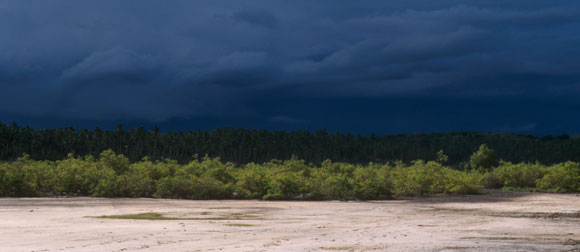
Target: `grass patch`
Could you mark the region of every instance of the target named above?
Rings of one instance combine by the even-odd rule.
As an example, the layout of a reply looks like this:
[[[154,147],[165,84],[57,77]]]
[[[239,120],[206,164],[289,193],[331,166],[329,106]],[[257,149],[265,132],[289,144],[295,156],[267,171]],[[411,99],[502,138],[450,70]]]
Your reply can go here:
[[[260,217],[258,216],[253,214],[241,213],[231,213],[227,216],[232,218],[247,219],[254,219]]]
[[[149,212],[145,213],[136,214],[116,215],[106,215],[94,217],[95,218],[116,219],[125,219],[144,220],[183,220],[183,218],[169,217],[165,217],[163,216],[159,213],[152,212]]]
[[[516,212],[506,212],[494,213],[490,215],[492,216],[506,217],[517,218],[536,218],[553,219],[576,218],[580,218],[580,211],[576,212],[572,212],[570,213],[564,212],[532,212],[528,213]]]
[[[443,247],[443,249],[459,250],[462,250],[474,248],[476,247],[459,246],[446,246],[448,247]]]
[[[192,218],[170,217],[163,216],[162,214],[154,212],[149,212],[145,213],[134,214],[116,215],[91,216],[86,216],[89,218],[115,219],[121,219],[144,220],[230,220],[259,219],[254,215],[234,214],[226,216],[210,217]]]
[[[320,247],[321,250],[333,250],[337,251],[348,250],[353,250],[357,248],[354,246],[334,246],[332,247]]]
[[[227,225],[225,226],[240,227],[248,227],[255,226],[251,224],[237,223],[229,223],[224,225]]]
[[[372,246],[354,246],[350,245],[352,246],[339,246],[323,247],[319,247],[320,250],[339,251],[353,251],[357,250],[368,251],[378,250],[383,251],[388,247],[384,245]]]

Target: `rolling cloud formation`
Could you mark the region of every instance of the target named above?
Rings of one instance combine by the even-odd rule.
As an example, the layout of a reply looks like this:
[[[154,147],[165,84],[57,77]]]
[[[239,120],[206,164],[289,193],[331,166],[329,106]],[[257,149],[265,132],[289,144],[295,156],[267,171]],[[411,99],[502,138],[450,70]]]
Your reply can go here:
[[[525,116],[489,127],[496,130],[532,131],[549,117],[533,116],[543,108],[573,113],[579,108],[580,80],[580,3],[576,1],[460,1],[452,0],[430,1],[365,1],[307,0],[285,1],[260,0],[252,1],[217,0],[209,1],[70,1],[0,1],[0,114],[29,117],[42,116],[84,120],[117,120],[122,119],[161,122],[177,118],[193,118],[201,116],[261,118],[265,121],[295,124],[316,120],[308,107],[336,108],[330,105],[340,101],[371,101],[368,108],[360,104],[360,110],[370,110],[368,118],[387,115],[396,120],[407,120],[410,116],[393,112],[383,112],[401,108],[393,100],[410,99],[457,101],[423,113],[419,106],[408,112],[431,118],[452,107],[472,106],[472,112],[487,115],[485,107],[501,104],[512,112],[496,117],[500,121],[523,108]],[[477,122],[467,118],[464,129]],[[566,129],[580,124],[576,123],[562,126]],[[467,112],[451,111],[465,117]],[[528,111],[522,104],[533,104]],[[515,106],[510,100],[520,101]],[[327,111],[331,115],[339,112]]]

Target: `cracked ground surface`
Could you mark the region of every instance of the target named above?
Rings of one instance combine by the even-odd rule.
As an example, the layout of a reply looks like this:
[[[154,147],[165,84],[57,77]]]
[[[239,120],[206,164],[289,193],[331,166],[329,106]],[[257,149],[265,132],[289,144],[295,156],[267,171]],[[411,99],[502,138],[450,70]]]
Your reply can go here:
[[[580,196],[575,194],[504,193],[492,193],[487,195],[362,202],[277,202],[255,201],[200,201],[153,199],[50,198],[0,198],[0,251],[14,252],[25,251],[282,251],[580,251]],[[158,213],[167,219],[151,220],[92,218],[99,216],[138,214],[143,213]]]

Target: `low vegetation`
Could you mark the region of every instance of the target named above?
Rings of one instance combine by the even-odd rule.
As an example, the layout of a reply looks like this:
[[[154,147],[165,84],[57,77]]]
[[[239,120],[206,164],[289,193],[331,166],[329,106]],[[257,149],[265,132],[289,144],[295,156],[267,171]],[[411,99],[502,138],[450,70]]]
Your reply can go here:
[[[224,225],[227,225],[225,226],[238,227],[250,227],[255,226],[251,224],[239,223],[229,223]]]
[[[253,163],[239,165],[206,156],[202,158],[197,157],[189,163],[181,164],[173,160],[152,161],[147,158],[132,163],[125,156],[109,150],[102,152],[98,159],[92,156],[78,157],[71,155],[61,161],[36,161],[25,155],[12,162],[0,163],[0,196],[83,196],[106,197],[142,197],[196,199],[252,199],[275,200],[364,200],[387,199],[398,196],[424,196],[442,194],[479,194],[486,188],[531,188],[538,191],[561,192],[580,192],[580,163],[568,162],[548,166],[537,163],[512,163],[495,160],[494,151],[483,145],[472,157],[470,162],[461,170],[451,168],[445,165],[447,158],[443,152],[438,153],[437,161],[424,161],[384,163],[369,163],[365,165],[326,161],[316,165],[294,158],[285,161],[275,160],[259,164]],[[156,216],[142,216],[146,218]]]
[[[89,218],[117,219],[123,219],[146,220],[259,220],[258,216],[254,215],[242,214],[236,213],[232,213],[221,216],[209,217],[169,217],[165,216],[160,213],[152,212],[146,212],[146,213],[114,215],[90,216],[86,216]]]
[[[160,213],[151,212],[147,212],[149,213],[132,214],[118,215],[114,215],[98,216],[93,218],[115,219],[125,219],[146,220],[183,220],[179,218],[167,217],[162,216]]]

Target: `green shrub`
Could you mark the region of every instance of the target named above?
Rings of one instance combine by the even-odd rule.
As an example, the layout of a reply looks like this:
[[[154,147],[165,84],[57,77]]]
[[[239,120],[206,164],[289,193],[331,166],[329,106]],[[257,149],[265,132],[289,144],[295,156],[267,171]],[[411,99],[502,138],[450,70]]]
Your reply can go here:
[[[538,163],[533,164],[525,163],[513,164],[509,162],[502,162],[499,166],[493,170],[493,174],[497,177],[503,186],[510,187],[536,187],[536,180],[542,178],[546,173],[546,167]]]
[[[304,194],[306,190],[305,191],[306,180],[304,177],[302,172],[282,171],[274,171],[267,174],[266,180],[268,183],[266,194],[263,197],[264,200],[288,200],[295,199]]]
[[[16,161],[0,163],[0,196],[43,196],[60,195],[114,197],[150,197],[196,199],[228,199],[232,198],[278,200],[348,200],[355,199],[362,200],[385,199],[394,196],[420,196],[442,194],[480,194],[483,188],[526,188],[533,190],[568,192],[580,192],[580,164],[572,162],[558,164],[548,167],[538,164],[501,162],[495,170],[487,170],[487,165],[476,166],[485,168],[468,171],[458,171],[434,161],[416,161],[409,164],[398,162],[393,165],[381,164],[355,165],[327,160],[316,166],[294,158],[285,161],[275,160],[261,164],[249,164],[239,167],[216,158],[205,157],[185,164],[180,164],[174,160],[151,161],[147,158],[131,164],[127,158],[109,150],[103,152],[98,160],[91,156],[79,157],[72,155],[61,161],[35,161],[24,155]],[[477,155],[490,157],[489,150],[484,146],[472,160],[474,166]],[[444,160],[444,154],[440,153],[440,160]]]
[[[353,165],[341,163],[334,163],[329,160],[325,160],[321,165],[321,167],[314,168],[310,171],[304,168],[302,169],[310,175],[307,179],[305,193],[306,191],[306,198],[312,200],[345,200],[354,199],[354,188],[352,172],[355,169]]]
[[[400,163],[396,165],[393,171],[394,180],[393,180],[395,196],[421,196],[431,194],[436,191],[440,191],[437,188],[441,182],[435,181],[440,177],[442,166],[434,162],[425,163],[424,161],[420,160],[414,162],[410,167]]]
[[[102,167],[98,171],[99,175],[99,179],[97,184],[91,194],[91,196],[100,197],[128,197],[126,194],[122,193],[121,185],[123,179],[117,175],[115,171],[107,167]]]
[[[489,148],[483,143],[476,152],[471,155],[470,160],[470,168],[480,171],[489,171],[494,167],[498,166],[499,162],[493,150]]]
[[[129,162],[128,158],[127,158],[121,154],[118,155],[110,149],[103,151],[100,155],[100,161],[101,165],[107,168],[109,168],[113,170],[118,174],[122,174],[126,172],[129,168],[130,163]]]
[[[474,173],[461,172],[445,167],[438,163],[433,161],[425,162],[420,160],[415,162],[410,166],[405,166],[398,163],[393,172],[393,183],[395,196],[422,196],[436,194],[476,194],[481,192],[482,187],[479,183],[478,176]]]
[[[184,176],[167,177],[160,180],[155,195],[156,197],[165,198],[193,199],[197,200],[218,199],[227,199],[232,198],[232,191],[225,185],[222,182],[211,177],[196,177],[192,175]]]
[[[471,176],[474,176],[476,180],[476,183],[480,185],[484,188],[493,189],[499,189],[503,187],[503,181],[501,181],[493,170],[491,171],[482,172],[478,171],[472,171]]]
[[[353,175],[354,197],[361,200],[382,199],[391,198],[393,193],[392,183],[390,175],[390,167],[387,165],[380,166],[372,163],[367,167],[358,167],[354,170]]]
[[[450,169],[446,168],[445,171],[448,174],[444,175],[449,178],[445,187],[445,193],[453,194],[457,195],[480,194],[482,193],[483,186],[481,182],[481,178],[480,173],[476,172],[463,172]]]
[[[154,195],[155,197],[164,198],[169,198],[186,199],[190,198],[194,193],[194,187],[191,175],[187,176],[183,175],[181,176],[166,177],[159,180],[158,184],[157,189]]]
[[[103,171],[110,168],[102,166],[89,156],[83,159],[74,157],[73,155],[69,155],[68,159],[60,161],[57,161],[57,181],[56,192],[61,194],[83,196],[88,196],[93,194],[95,188],[99,183],[103,175]]]
[[[249,163],[237,172],[235,176],[236,182],[236,193],[239,198],[246,198],[251,199],[260,198],[264,197],[267,193],[268,185],[266,178],[266,172],[263,166],[257,165],[253,163]]]
[[[14,162],[4,164],[0,166],[0,190],[3,196],[37,196],[39,192],[37,190],[37,181],[32,173],[34,170],[30,169],[31,161],[28,155],[25,154]]]
[[[564,163],[558,164],[548,167],[546,175],[537,181],[538,187],[543,190],[547,190],[559,192],[580,192],[580,164],[573,162],[568,162]]]

